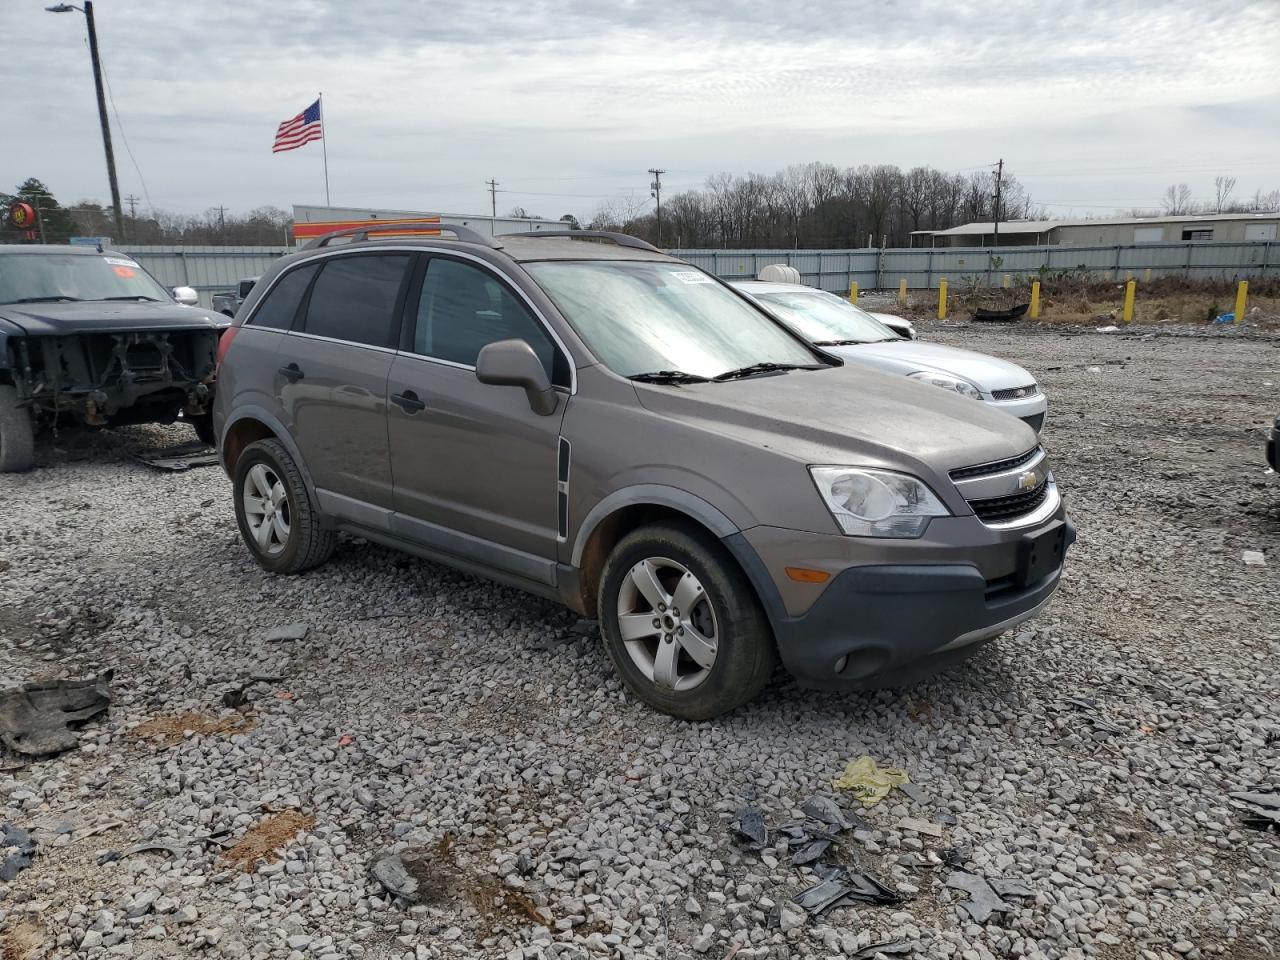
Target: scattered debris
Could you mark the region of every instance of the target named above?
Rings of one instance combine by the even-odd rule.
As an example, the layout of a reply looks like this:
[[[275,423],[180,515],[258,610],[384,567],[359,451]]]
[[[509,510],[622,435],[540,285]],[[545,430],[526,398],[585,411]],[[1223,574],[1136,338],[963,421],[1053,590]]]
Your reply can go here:
[[[899,785],[900,791],[910,798],[914,802],[919,805],[924,806],[928,801],[928,796],[922,788],[915,784],[909,782],[905,782]]]
[[[122,859],[142,853],[160,852],[167,853],[176,860],[184,854],[184,849],[176,843],[161,841],[155,841],[138,844],[120,852],[117,859]]]
[[[1065,699],[1064,703],[1086,713],[1085,719],[1098,731],[1107,736],[1125,734],[1125,729],[1102,718],[1098,712],[1098,701],[1093,698],[1074,697]]]
[[[161,746],[172,746],[184,740],[188,733],[204,736],[213,735],[233,735],[250,731],[256,724],[256,718],[239,715],[215,717],[193,712],[170,715],[162,715],[143,722],[129,731],[129,736],[136,738],[156,739]]]
[[[393,853],[384,855],[377,859],[370,868],[369,876],[395,897],[406,903],[416,903],[419,884],[407,871],[399,855]]]
[[[961,870],[971,857],[971,850],[967,847],[950,847],[938,851],[942,864],[954,870]]]
[[[990,887],[1001,897],[1031,898],[1035,896],[1034,890],[1023,881],[1012,878],[989,878],[987,881]]]
[[[1261,551],[1247,550],[1243,552],[1242,558],[1244,563],[1251,566],[1266,566],[1266,559],[1265,554]]]
[[[870,960],[879,954],[890,955],[898,955],[911,953],[912,945],[906,941],[900,940],[895,940],[869,944],[850,955],[851,960]]]
[[[849,871],[845,868],[839,868],[830,879],[823,879],[794,897],[792,901],[816,917],[837,905],[846,905],[855,901],[883,905],[894,905],[902,902],[900,896],[867,873]]]
[[[278,859],[278,851],[289,843],[300,833],[314,826],[315,818],[294,810],[286,810],[274,814],[248,829],[242,837],[223,854],[223,860],[248,872],[252,871],[257,861],[262,858],[271,863]]]
[[[945,882],[946,886],[969,893],[970,899],[960,902],[959,906],[967,912],[975,922],[983,923],[995,912],[1011,912],[1014,908],[1000,897],[984,877],[963,871],[955,871],[948,876]]]
[[[37,849],[37,844],[28,831],[8,823],[0,824],[0,853],[6,854],[0,862],[0,882],[12,882],[20,872],[30,866]]]
[[[942,838],[943,828],[937,824],[914,818],[904,817],[898,821],[896,827],[936,838]]]
[[[736,831],[739,837],[747,841],[752,848],[757,849],[763,848],[767,844],[768,834],[762,811],[755,807],[745,807],[738,811]]]
[[[842,775],[832,782],[834,787],[850,791],[866,807],[874,806],[883,800],[895,786],[908,782],[909,778],[905,771],[897,768],[878,767],[874,759],[865,755],[849,761]]]
[[[1257,830],[1280,829],[1280,786],[1258,785],[1247,791],[1232,792],[1228,795],[1232,798],[1248,807],[1244,814],[1243,825]]]
[[[1107,333],[1118,332],[1121,328],[1113,324],[1102,326],[1095,328],[1096,332],[1101,333]]]
[[[833,844],[832,839],[820,838],[812,840],[795,850],[790,857],[790,865],[797,866],[808,864],[819,860]]]
[[[853,827],[864,826],[864,822],[856,815],[851,818],[833,799],[824,796],[816,795],[804,801],[801,809],[807,816],[826,824],[837,827],[841,830],[847,830]]]
[[[219,461],[215,450],[202,442],[194,442],[185,444],[162,448],[134,455],[136,460],[155,469],[170,472],[180,472],[200,467],[217,465]]]
[[[75,681],[32,682],[0,694],[0,741],[16,752],[32,756],[48,755],[74,749],[78,746],[78,738],[71,725],[84,722],[106,711],[111,702],[111,670],[94,679]]]
[[[268,633],[266,637],[267,642],[293,642],[303,640],[309,631],[309,624],[301,622],[273,627]]]
[[[1093,374],[1101,374],[1102,372],[1101,368],[1097,366],[1091,366],[1086,368],[1086,371]]]
[[[271,684],[283,682],[283,677],[278,675],[255,674],[237,686],[225,692],[221,699],[224,706],[233,709],[237,709],[247,704],[249,700],[247,693],[250,688],[259,683]]]
[[[1234,311],[1219,314],[1212,322],[1219,325],[1232,324],[1235,322],[1235,315]]]

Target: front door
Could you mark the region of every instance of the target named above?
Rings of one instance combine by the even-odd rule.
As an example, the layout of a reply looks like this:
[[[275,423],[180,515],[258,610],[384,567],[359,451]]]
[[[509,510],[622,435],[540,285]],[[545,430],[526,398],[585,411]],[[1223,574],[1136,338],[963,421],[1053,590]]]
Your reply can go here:
[[[487,267],[476,262],[440,255],[429,260],[415,308],[411,302],[405,318],[414,325],[392,367],[388,384],[388,429],[398,529],[404,535],[452,554],[502,568],[524,578],[552,584],[557,550],[557,447],[569,381],[568,360],[523,298]],[[474,376],[478,351],[489,343],[510,338],[525,339],[544,362],[554,384],[566,387],[559,408],[549,417],[534,413],[522,389],[481,384]]]
[[[287,425],[300,450],[326,512],[347,519],[386,527],[394,503],[387,440],[386,386],[399,334],[399,312],[411,260],[410,254],[347,254],[325,261],[311,287],[297,321],[277,352],[277,386]]]

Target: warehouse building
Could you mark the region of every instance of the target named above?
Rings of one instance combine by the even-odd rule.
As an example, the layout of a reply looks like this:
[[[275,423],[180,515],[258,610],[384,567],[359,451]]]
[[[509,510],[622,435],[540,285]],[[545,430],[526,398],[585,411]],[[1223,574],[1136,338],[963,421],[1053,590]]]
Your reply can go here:
[[[1273,241],[1277,239],[1280,213],[1230,214],[1072,220],[1007,221],[999,223],[998,242],[1000,246],[1080,245],[1124,245],[1152,243]],[[945,230],[912,232],[912,245],[918,247],[985,247],[995,245],[995,228],[992,222],[973,222]]]

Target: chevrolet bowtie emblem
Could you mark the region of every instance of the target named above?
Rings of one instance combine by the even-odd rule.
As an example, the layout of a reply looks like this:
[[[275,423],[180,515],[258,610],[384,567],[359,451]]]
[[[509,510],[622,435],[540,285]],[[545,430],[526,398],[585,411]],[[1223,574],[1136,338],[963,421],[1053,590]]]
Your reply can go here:
[[[1020,475],[1018,482],[1019,489],[1023,491],[1029,491],[1035,489],[1038,485],[1038,480],[1035,472],[1027,472]]]

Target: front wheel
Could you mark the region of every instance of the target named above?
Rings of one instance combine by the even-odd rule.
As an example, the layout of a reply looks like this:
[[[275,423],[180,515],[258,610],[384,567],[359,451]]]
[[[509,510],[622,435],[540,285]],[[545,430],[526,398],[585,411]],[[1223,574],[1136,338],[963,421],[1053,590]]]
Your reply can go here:
[[[332,554],[336,543],[336,532],[323,529],[300,472],[287,450],[279,441],[272,439],[254,442],[246,447],[237,461],[234,478],[235,511],[242,538],[257,562],[268,571],[281,574],[293,574],[321,564]]]
[[[20,404],[15,386],[0,384],[0,472],[25,472],[34,465],[34,427],[30,411]]]
[[[768,683],[777,658],[769,623],[744,575],[721,545],[692,525],[658,524],[641,528],[622,539],[605,562],[598,600],[599,616],[607,652],[626,686],[641,700],[663,712],[688,720],[703,720],[723,714],[752,699]]]

